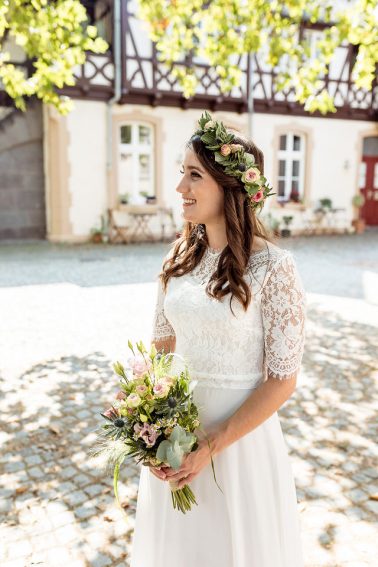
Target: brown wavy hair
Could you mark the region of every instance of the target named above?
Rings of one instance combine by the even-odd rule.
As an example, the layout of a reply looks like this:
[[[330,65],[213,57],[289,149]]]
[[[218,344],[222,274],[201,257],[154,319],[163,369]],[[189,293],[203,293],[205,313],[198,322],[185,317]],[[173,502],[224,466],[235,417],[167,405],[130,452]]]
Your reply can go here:
[[[248,203],[248,196],[240,179],[225,174],[223,167],[215,161],[213,152],[207,149],[198,136],[193,135],[185,146],[194,151],[199,161],[204,168],[223,189],[224,193],[224,210],[227,240],[228,244],[220,254],[216,270],[211,276],[206,288],[206,292],[210,297],[219,299],[231,293],[230,306],[232,312],[231,301],[234,296],[239,300],[246,311],[252,299],[250,287],[243,278],[252,249],[253,240],[256,235],[268,242],[273,242],[270,233]],[[169,278],[182,276],[192,271],[198,264],[202,258],[209,243],[204,224],[196,224],[189,221],[185,221],[181,236],[175,240],[169,257],[163,263],[162,270],[159,276],[165,292]],[[241,144],[247,152],[254,155],[256,164],[263,176],[264,172],[264,157],[262,151],[250,140],[246,139],[233,129],[226,129],[235,134],[235,139],[232,143]]]

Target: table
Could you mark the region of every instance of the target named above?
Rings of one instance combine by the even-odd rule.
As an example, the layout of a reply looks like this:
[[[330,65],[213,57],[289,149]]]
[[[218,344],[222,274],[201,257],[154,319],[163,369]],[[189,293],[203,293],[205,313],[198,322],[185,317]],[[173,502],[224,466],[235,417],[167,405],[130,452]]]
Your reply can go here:
[[[109,241],[114,243],[119,241],[125,243],[145,241],[150,242],[170,240],[175,237],[177,228],[175,222],[172,208],[161,205],[148,204],[144,205],[131,205],[121,204],[115,209],[108,209],[109,229]],[[160,218],[161,233],[160,238],[156,238],[151,231],[150,224],[151,219],[157,216]],[[116,220],[117,212],[123,213],[127,213],[133,222],[122,224]],[[166,234],[166,228],[165,217],[169,218],[172,234]]]

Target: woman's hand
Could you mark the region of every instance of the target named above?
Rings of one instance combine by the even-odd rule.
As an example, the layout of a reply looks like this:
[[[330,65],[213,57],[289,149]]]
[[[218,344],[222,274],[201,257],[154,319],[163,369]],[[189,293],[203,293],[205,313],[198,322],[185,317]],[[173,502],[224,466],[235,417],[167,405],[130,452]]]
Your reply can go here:
[[[176,483],[176,487],[179,489],[188,484],[198,475],[201,470],[211,462],[211,456],[209,446],[207,440],[199,440],[197,449],[194,451],[185,455],[180,468],[176,470],[168,466],[154,467],[150,467],[152,473],[159,479]]]
[[[167,468],[162,466],[158,467],[149,466],[150,470],[154,476],[161,480],[166,480],[165,475],[164,469]]]

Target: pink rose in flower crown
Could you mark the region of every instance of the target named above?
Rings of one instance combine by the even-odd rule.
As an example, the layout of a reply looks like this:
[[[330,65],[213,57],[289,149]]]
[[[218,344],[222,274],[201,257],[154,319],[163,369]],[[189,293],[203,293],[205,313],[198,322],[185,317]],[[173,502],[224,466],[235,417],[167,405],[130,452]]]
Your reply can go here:
[[[253,197],[252,195],[252,200],[255,202],[260,202],[264,197],[263,191],[261,190],[259,190]]]
[[[223,144],[220,149],[220,151],[221,155],[226,157],[227,156],[231,153],[231,146],[228,144]]]
[[[256,168],[252,167],[248,169],[243,173],[242,178],[243,183],[253,183],[259,180],[260,176],[260,171]]]
[[[141,356],[136,356],[136,357],[128,359],[128,363],[129,363],[134,375],[137,376],[141,376],[146,373],[150,370],[152,369],[152,362],[149,360],[145,361],[145,359]]]
[[[244,147],[240,144],[231,144],[230,147],[232,153],[236,153],[237,151],[241,151],[243,148]]]

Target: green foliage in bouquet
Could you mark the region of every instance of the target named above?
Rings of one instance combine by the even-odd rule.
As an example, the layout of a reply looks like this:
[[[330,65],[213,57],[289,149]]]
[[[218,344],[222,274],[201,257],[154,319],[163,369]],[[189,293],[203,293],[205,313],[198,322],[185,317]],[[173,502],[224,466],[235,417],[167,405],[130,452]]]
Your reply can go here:
[[[106,466],[114,468],[114,490],[118,502],[118,482],[120,467],[126,457],[134,458],[137,462],[147,466],[157,466],[168,465],[175,469],[180,468],[184,455],[195,450],[198,446],[195,430],[199,428],[198,409],[193,402],[193,392],[196,382],[191,380],[186,364],[181,372],[173,373],[171,369],[173,358],[178,355],[174,353],[158,353],[154,344],[148,352],[142,341],[136,343],[137,353],[129,340],[127,344],[135,357],[128,360],[130,366],[127,370],[119,360],[113,366],[114,371],[119,377],[120,390],[111,408],[101,414],[107,422],[101,426],[98,441],[98,448],[92,453],[94,457],[101,456]],[[190,510],[193,503],[197,504],[193,493],[187,484],[181,489],[176,489],[171,485],[173,505],[183,512]],[[211,459],[215,481],[213,461]]]
[[[156,457],[162,462],[168,462],[172,469],[179,469],[181,465],[182,459],[185,454],[190,452],[196,440],[196,436],[187,432],[180,425],[176,425],[173,430],[168,439],[161,442],[156,453]]]

